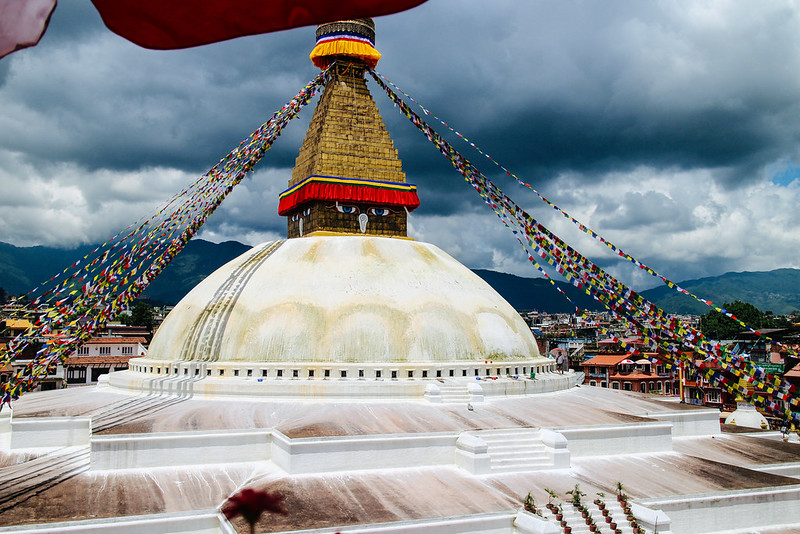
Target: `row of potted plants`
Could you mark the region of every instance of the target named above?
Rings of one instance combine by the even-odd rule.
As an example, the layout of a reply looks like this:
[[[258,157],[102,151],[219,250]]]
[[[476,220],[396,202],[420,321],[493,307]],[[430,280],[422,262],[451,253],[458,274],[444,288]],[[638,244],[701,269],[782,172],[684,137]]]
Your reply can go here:
[[[617,498],[625,514],[627,520],[633,529],[634,534],[646,534],[644,528],[641,527],[636,520],[629,503],[629,496],[625,493],[624,488],[621,482],[617,482],[616,489],[617,487]]]
[[[579,512],[591,532],[599,532],[600,528],[588,507],[584,505],[582,500],[587,494],[582,492],[578,483],[572,489],[564,493],[570,496],[570,503]],[[560,498],[556,492],[548,488],[544,488],[549,497],[546,507],[556,518],[565,534],[571,534],[572,528],[565,519],[562,503],[555,503]],[[622,483],[617,482],[617,499],[621,506],[629,523],[633,529],[634,534],[646,534],[644,530],[635,519],[628,501],[629,497],[625,492]],[[616,534],[621,534],[622,530],[614,519],[605,502],[606,493],[598,492],[597,497],[593,501],[601,513],[603,518],[609,529]],[[538,508],[530,491],[523,502],[525,510],[538,516],[544,517],[542,510]]]

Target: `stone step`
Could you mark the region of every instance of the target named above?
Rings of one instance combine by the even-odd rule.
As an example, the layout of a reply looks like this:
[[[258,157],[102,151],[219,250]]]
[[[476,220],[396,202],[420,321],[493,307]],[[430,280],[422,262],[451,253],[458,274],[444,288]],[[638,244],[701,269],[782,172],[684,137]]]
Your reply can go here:
[[[536,441],[528,440],[529,441],[510,443],[504,442],[501,444],[496,444],[488,442],[487,443],[493,454],[511,453],[520,452],[539,452],[543,453],[548,449],[540,440]]]
[[[563,513],[568,526],[571,526],[573,534],[580,534],[586,532],[590,532],[589,528],[580,512],[568,503],[562,503]],[[621,530],[624,534],[632,534],[633,530],[626,518],[622,509],[616,502],[606,501],[607,507],[612,518],[617,524],[617,528]],[[598,527],[597,533],[613,533],[602,514],[601,510],[593,503],[584,503]],[[543,507],[543,514],[546,518],[558,523],[555,518],[555,514],[551,513],[547,508]]]
[[[495,429],[486,429],[474,431],[472,432],[482,438],[498,436],[521,436],[530,434],[531,435],[539,435],[541,431],[537,428],[499,428]]]
[[[491,465],[503,465],[528,462],[550,464],[552,459],[545,453],[512,454],[496,455],[490,452],[491,461]]]

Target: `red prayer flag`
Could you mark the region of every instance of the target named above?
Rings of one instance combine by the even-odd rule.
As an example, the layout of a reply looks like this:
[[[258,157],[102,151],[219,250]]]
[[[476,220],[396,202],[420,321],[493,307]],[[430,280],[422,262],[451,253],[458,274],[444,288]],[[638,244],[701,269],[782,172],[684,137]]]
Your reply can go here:
[[[406,10],[421,4],[427,0],[341,0],[333,2],[329,0],[210,0],[200,1],[178,0],[91,0],[107,27],[112,31],[140,46],[153,49],[180,49],[222,41],[243,36],[265,33],[345,19],[380,16]]]

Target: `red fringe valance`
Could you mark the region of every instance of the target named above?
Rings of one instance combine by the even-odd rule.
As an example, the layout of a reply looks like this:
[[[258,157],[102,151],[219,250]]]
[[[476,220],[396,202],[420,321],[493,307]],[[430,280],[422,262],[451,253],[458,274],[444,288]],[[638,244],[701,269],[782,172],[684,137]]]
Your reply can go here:
[[[404,207],[410,211],[416,209],[420,204],[415,185],[406,183],[384,182],[326,177],[318,177],[312,176],[296,186],[291,188],[280,195],[279,206],[279,214],[284,216],[303,204],[315,200],[337,201],[341,203],[347,203],[370,204],[376,206],[393,206]]]

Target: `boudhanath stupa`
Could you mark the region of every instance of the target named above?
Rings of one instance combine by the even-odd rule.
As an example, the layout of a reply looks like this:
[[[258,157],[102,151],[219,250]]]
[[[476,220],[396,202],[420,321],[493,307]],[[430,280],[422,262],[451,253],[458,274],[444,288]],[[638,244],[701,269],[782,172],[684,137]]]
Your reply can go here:
[[[515,310],[487,284],[440,248],[408,237],[408,216],[420,203],[367,86],[364,71],[378,62],[373,21],[361,18],[318,26],[311,61],[330,72],[285,191],[280,195],[279,214],[287,219],[287,239],[258,245],[204,279],[174,308],[156,334],[146,357],[131,360],[130,370],[105,375],[97,387],[30,393],[0,414],[0,532],[247,532],[244,521],[229,522],[219,510],[228,496],[245,487],[284,494],[288,516],[264,515],[257,525],[257,532],[526,533],[590,532],[633,532],[690,534],[717,532],[800,532],[800,443],[784,442],[778,432],[721,428],[718,410],[685,405],[672,398],[581,385],[582,373],[559,373],[553,360],[542,355],[533,334]],[[569,501],[579,487],[590,522]],[[522,505],[529,494],[535,501],[533,512]]]

